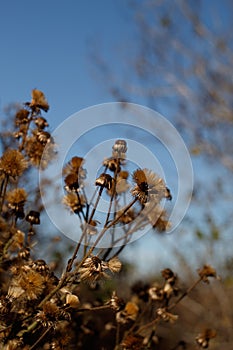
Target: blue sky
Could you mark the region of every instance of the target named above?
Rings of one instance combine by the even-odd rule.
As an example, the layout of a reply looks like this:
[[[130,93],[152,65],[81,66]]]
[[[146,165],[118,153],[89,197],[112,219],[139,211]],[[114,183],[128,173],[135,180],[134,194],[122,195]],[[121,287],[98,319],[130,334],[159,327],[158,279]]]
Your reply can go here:
[[[114,51],[121,41],[132,37],[132,28],[127,22],[127,9],[126,2],[121,0],[117,2],[110,0],[92,1],[76,0],[62,1],[47,1],[43,0],[37,3],[28,0],[16,1],[1,1],[0,6],[0,107],[1,111],[8,103],[18,101],[20,102],[30,98],[30,91],[34,88],[41,89],[46,95],[51,106],[48,119],[52,128],[58,125],[60,121],[82,108],[95,104],[112,101],[112,97],[106,90],[103,83],[95,79],[94,64],[91,57],[92,47],[104,48],[106,56],[112,60],[114,56]]]

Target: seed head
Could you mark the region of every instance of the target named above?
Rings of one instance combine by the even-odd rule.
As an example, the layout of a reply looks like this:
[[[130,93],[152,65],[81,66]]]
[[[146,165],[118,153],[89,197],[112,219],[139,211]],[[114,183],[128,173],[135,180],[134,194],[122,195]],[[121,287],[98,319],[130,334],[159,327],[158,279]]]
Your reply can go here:
[[[47,101],[43,92],[37,89],[33,89],[31,95],[32,95],[32,99],[30,105],[31,108],[34,109],[38,108],[44,110],[46,113],[49,109],[49,105]]]
[[[125,155],[127,151],[127,144],[125,140],[117,140],[112,148],[112,154],[113,158],[123,158],[124,160],[125,156]]]
[[[7,149],[4,153],[0,160],[0,173],[2,173],[11,177],[15,178],[19,176],[21,176],[24,171],[28,166],[28,164],[23,155],[17,150],[11,149]]]
[[[120,272],[122,265],[122,264],[118,258],[119,257],[115,257],[111,259],[108,262],[108,266],[109,270],[113,273],[116,273]]]
[[[45,287],[44,284],[44,278],[38,272],[34,271],[27,266],[26,268],[22,268],[13,280],[12,283],[9,288],[8,293],[9,296],[16,298],[20,296],[24,297],[29,300],[34,300],[38,298],[42,293]]]
[[[76,214],[80,212],[85,205],[85,200],[84,196],[80,195],[78,197],[76,193],[70,192],[72,193],[69,193],[63,198],[63,202],[71,211],[72,212]]]

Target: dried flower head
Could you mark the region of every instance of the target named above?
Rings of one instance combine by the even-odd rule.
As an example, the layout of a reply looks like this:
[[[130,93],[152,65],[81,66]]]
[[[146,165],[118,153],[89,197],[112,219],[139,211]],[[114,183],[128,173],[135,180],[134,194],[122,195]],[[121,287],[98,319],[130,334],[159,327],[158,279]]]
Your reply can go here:
[[[119,161],[115,158],[108,158],[103,161],[103,165],[109,169],[111,171],[115,172],[115,171],[119,172],[120,170],[120,166]]]
[[[22,248],[18,253],[18,257],[22,259],[26,259],[25,260],[29,259],[30,255],[30,248],[26,247],[24,248]]]
[[[16,251],[18,249],[23,249],[25,240],[25,236],[24,232],[20,231],[22,230],[16,229],[14,233],[13,234],[12,240],[13,239],[11,246],[10,247],[11,252],[12,251]]]
[[[133,208],[131,208],[128,210],[123,215],[124,210],[122,210],[118,211],[119,221],[120,222],[124,224],[128,224],[132,222],[136,218],[136,214]]]
[[[85,179],[86,177],[86,170],[83,168],[84,160],[82,157],[80,157],[74,156],[76,157],[72,157],[72,158],[68,163],[63,169],[63,175],[76,174],[77,176],[78,174],[81,179]]]
[[[161,273],[164,279],[170,283],[173,284],[176,282],[177,276],[171,269],[167,268],[163,270],[162,269]]]
[[[75,213],[76,214],[82,211],[82,208],[86,205],[84,196],[80,195],[78,195],[75,193],[71,192],[64,196],[63,200],[63,204],[71,210],[71,212]],[[67,176],[71,176],[73,175],[69,175]],[[73,187],[68,187],[71,188]]]
[[[113,178],[108,174],[103,173],[96,179],[95,184],[97,186],[101,186],[99,187],[105,188],[109,190],[110,190],[113,184]]]
[[[23,124],[27,124],[28,122],[28,117],[30,113],[28,110],[24,109],[21,109],[16,113],[15,118],[15,125],[17,126]]]
[[[59,307],[54,303],[50,302],[46,302],[43,306],[42,310],[37,313],[36,317],[36,321],[42,324],[42,326],[46,328],[51,327],[55,328],[56,326],[56,325],[60,311]]]
[[[119,261],[117,257],[110,259],[108,263],[102,260],[96,256],[91,256],[85,260],[83,264],[79,269],[80,278],[81,280],[89,282],[91,284],[103,279],[109,279],[111,273],[116,273],[120,271],[122,265],[120,261]]]
[[[52,143],[54,142],[52,137],[51,136],[49,132],[43,131],[39,131],[37,132],[36,133],[36,137],[39,142],[44,146],[48,143],[50,142]]]
[[[158,286],[152,286],[152,287],[148,289],[149,297],[152,299],[150,300],[160,301],[164,300],[164,292],[163,288],[162,288]]]
[[[33,89],[31,95],[32,95],[32,99],[30,105],[31,108],[34,109],[38,108],[44,110],[46,112],[48,111],[49,107],[49,105],[47,101],[43,92],[37,89]]]
[[[129,322],[130,321],[135,321],[137,317],[139,310],[139,308],[136,303],[132,302],[127,302],[124,309],[121,311],[117,312],[116,317],[116,321],[119,323],[124,324]]]
[[[74,173],[70,173],[72,174],[67,175],[64,180],[65,184],[65,188],[67,192],[74,191],[72,192],[76,192],[78,191],[80,186],[79,181],[78,175]]]
[[[158,204],[161,200],[162,198],[166,198],[167,194],[167,190],[164,181],[151,171],[147,169],[137,169],[133,174],[133,180],[136,184],[136,186],[131,190],[132,196],[137,197],[141,204],[144,204],[149,201],[153,201],[154,205]]]
[[[25,220],[29,222],[32,225],[39,225],[40,223],[40,213],[36,211],[31,210],[26,216]]]
[[[24,205],[27,199],[27,195],[26,191],[22,188],[18,188],[8,192],[6,196],[6,200],[8,201],[8,206],[15,215],[19,218],[24,218]]]
[[[28,137],[25,145],[25,149],[26,153],[29,158],[31,163],[35,166],[37,167],[41,167],[41,169],[45,169],[50,161],[55,157],[56,153],[55,149],[55,145],[51,142],[47,143],[46,145],[39,141],[36,135],[31,136],[33,137]]]
[[[92,283],[102,279],[109,278],[109,276],[106,272],[107,269],[108,271],[108,264],[96,256],[92,256],[87,258],[79,269],[80,279],[87,282]]]
[[[35,124],[39,130],[42,130],[49,126],[49,125],[46,119],[40,116],[38,117],[34,120],[34,122]]]
[[[33,300],[38,298],[42,293],[45,287],[44,284],[44,278],[38,272],[34,271],[28,267],[26,267],[21,269],[18,275],[13,279],[8,291],[8,295],[11,297],[17,298],[21,296],[24,297],[29,300]]]
[[[200,334],[196,337],[196,341],[199,346],[203,348],[208,348],[209,344],[209,340],[215,338],[217,334],[218,333],[214,330],[210,329],[206,329]]]
[[[204,265],[202,269],[198,269],[198,273],[200,277],[203,281],[203,282],[208,283],[209,283],[208,277],[219,278],[216,273],[216,271],[212,266],[208,265]]]
[[[144,215],[146,216],[149,222],[152,226],[155,229],[160,233],[167,231],[171,226],[171,224],[167,217],[167,212],[160,205],[153,202],[153,199],[152,202],[149,202],[145,203]]]
[[[167,213],[164,209],[161,213],[161,214],[156,221],[152,226],[154,228],[160,233],[166,232],[166,231],[170,229],[171,225],[171,223],[167,218]]]
[[[165,284],[163,288],[164,296],[165,296],[167,300],[173,295],[177,295],[179,291],[179,289],[176,285],[177,280],[177,276],[171,269],[167,268],[163,270],[162,269],[161,273],[165,280],[166,280]]]
[[[7,149],[2,156],[0,160],[0,173],[2,173],[6,175],[14,178],[18,176],[21,176],[24,171],[28,166],[28,164],[23,155],[17,150],[11,149]]]

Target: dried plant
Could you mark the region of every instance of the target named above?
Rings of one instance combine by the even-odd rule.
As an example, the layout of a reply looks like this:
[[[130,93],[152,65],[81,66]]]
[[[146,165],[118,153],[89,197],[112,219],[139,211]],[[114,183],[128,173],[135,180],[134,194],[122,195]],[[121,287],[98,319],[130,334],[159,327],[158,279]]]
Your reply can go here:
[[[25,174],[33,167],[46,167],[48,163],[55,155],[55,143],[47,130],[48,122],[42,115],[42,111],[48,112],[49,106],[43,93],[36,89],[32,91],[32,100],[15,114],[15,130],[11,133],[17,140],[17,148],[4,150],[0,160],[0,203],[1,207],[0,230],[1,293],[0,306],[0,343],[2,349],[116,349],[167,349],[160,341],[159,326],[168,323],[167,339],[171,330],[179,321],[179,306],[183,299],[191,294],[194,288],[202,282],[208,283],[210,277],[217,278],[216,270],[206,265],[198,271],[198,279],[185,289],[179,282],[177,274],[168,268],[162,270],[162,277],[152,282],[135,284],[127,295],[126,281],[119,276],[124,265],[119,257],[136,232],[148,225],[161,232],[165,231],[170,224],[162,202],[173,199],[171,193],[163,179],[148,169],[135,169],[131,176],[126,169],[127,161],[127,143],[123,140],[117,140],[113,146],[111,156],[103,160],[103,171],[95,180],[94,196],[87,198],[85,187],[88,175],[85,169],[85,160],[78,156],[73,157],[63,169],[65,195],[63,199],[64,210],[68,209],[80,219],[81,234],[72,255],[64,267],[61,277],[56,276],[50,264],[43,260],[34,258],[31,252],[34,244],[35,225],[40,225],[40,212],[31,206],[26,212],[26,205],[29,193],[20,185]],[[199,334],[194,333],[191,341],[172,338],[174,349],[187,349],[192,347],[207,348],[216,335],[216,331],[208,327]],[[97,208],[104,193],[109,197],[109,206],[105,215],[99,217]],[[107,248],[100,248],[99,244],[104,236],[109,236],[111,243]],[[131,201],[127,202],[127,194],[131,196]],[[24,221],[24,227],[19,226]]]

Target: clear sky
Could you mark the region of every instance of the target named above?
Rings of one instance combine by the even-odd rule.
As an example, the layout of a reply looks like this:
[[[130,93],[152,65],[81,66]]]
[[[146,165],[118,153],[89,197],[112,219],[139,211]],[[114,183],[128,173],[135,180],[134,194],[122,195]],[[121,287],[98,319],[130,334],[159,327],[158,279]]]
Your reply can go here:
[[[109,0],[94,1],[78,0],[59,1],[55,0],[34,2],[27,0],[10,0],[8,1],[0,1],[0,107],[1,111],[9,102],[20,102],[30,98],[30,91],[34,88],[41,89],[46,95],[51,106],[49,117],[51,127],[57,126],[58,122],[82,108],[95,104],[112,101],[112,97],[108,93],[104,87],[103,81],[99,82],[95,75],[94,63],[91,55],[96,47],[100,55],[103,48],[105,56],[112,60],[121,42],[132,36],[132,29],[127,20],[127,6],[124,0],[117,1]]]

